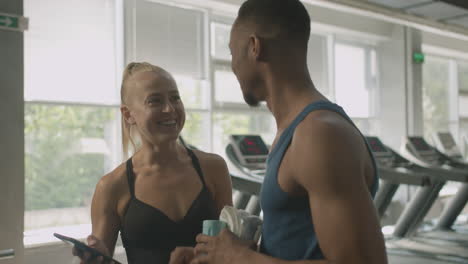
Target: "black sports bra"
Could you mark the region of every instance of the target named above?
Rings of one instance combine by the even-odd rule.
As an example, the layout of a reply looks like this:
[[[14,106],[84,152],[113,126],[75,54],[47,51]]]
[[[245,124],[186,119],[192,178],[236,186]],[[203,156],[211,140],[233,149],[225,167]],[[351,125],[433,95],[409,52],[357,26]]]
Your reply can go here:
[[[195,239],[196,235],[202,232],[202,224],[203,220],[212,219],[217,219],[215,203],[205,183],[203,175],[198,159],[191,149],[187,149],[188,153],[192,159],[192,163],[198,174],[202,183],[202,190],[193,202],[191,206],[182,220],[176,222],[171,219],[162,211],[152,206],[137,199],[135,196],[134,186],[135,178],[133,171],[132,159],[129,159],[126,164],[128,181],[131,195],[131,199],[126,210],[121,231],[121,238],[126,251],[128,262],[130,264],[150,263],[153,264],[168,264],[171,252],[178,246],[195,246],[196,242]]]

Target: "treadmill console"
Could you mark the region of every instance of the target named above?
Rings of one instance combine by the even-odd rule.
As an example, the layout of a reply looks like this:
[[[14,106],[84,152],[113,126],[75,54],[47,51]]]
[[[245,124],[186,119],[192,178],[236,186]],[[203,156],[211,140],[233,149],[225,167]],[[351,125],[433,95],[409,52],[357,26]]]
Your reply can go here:
[[[391,167],[394,161],[392,153],[380,140],[378,137],[366,136],[366,140],[375,158],[378,165],[386,167]]]
[[[440,156],[436,149],[429,145],[423,137],[415,136],[410,136],[412,137],[407,137],[406,148],[414,155],[424,161],[430,164],[434,164],[441,165],[440,158]]]
[[[460,151],[457,146],[455,141],[451,133],[449,132],[439,132],[434,134],[434,139],[439,150],[444,153],[448,156],[455,159],[460,160],[462,160],[462,156]]]
[[[232,135],[228,138],[230,139],[230,144],[232,147],[235,155],[240,164],[241,165],[249,169],[264,169],[266,166],[266,162],[269,151],[266,145],[262,139],[260,135]]]

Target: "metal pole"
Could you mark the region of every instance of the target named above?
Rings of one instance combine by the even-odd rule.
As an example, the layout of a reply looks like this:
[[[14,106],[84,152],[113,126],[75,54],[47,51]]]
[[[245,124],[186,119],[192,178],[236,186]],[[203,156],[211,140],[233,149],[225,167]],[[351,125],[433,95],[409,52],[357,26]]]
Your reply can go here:
[[[438,222],[436,226],[437,229],[450,229],[454,223],[457,217],[463,210],[468,200],[468,184],[464,183],[460,188],[457,193],[452,199],[449,204],[445,207]]]
[[[396,237],[404,237],[411,233],[422,221],[427,214],[432,205],[437,198],[439,193],[445,182],[437,182],[432,186],[428,186],[420,187],[416,194],[405,208],[398,220],[395,226],[395,229],[393,235]]]
[[[245,209],[249,201],[249,195],[246,194],[240,191],[238,191],[236,190],[233,196],[233,204],[235,208],[240,209]]]
[[[253,195],[250,198],[245,210],[249,213],[253,215],[255,215],[259,216],[261,210],[259,200],[257,196]]]
[[[377,209],[380,218],[382,218],[383,217],[385,212],[390,204],[395,194],[399,187],[399,184],[393,183],[386,181],[382,181],[378,191],[374,200],[374,203]]]

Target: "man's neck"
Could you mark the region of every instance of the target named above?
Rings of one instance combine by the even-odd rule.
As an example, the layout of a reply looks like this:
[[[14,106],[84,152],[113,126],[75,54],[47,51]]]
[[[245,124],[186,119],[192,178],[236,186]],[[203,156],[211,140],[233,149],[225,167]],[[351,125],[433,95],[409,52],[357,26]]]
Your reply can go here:
[[[299,113],[309,104],[313,102],[326,99],[314,86],[311,80],[307,77],[294,79],[290,78],[284,79],[272,78],[267,82],[266,87],[268,91],[268,95],[266,99],[269,110],[271,111],[275,118],[278,130],[280,131],[286,128]]]

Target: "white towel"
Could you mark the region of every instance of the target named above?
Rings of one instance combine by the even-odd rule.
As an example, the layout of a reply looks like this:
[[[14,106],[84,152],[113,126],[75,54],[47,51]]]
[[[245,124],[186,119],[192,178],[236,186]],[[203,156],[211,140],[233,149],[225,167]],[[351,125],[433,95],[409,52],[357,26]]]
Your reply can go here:
[[[262,220],[257,216],[250,214],[244,210],[237,209],[231,206],[225,206],[221,212],[219,219],[227,223],[229,230],[242,239],[247,240],[252,240],[257,244],[261,234]]]

